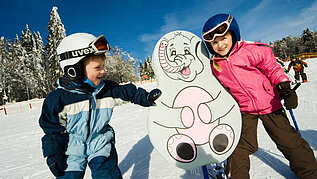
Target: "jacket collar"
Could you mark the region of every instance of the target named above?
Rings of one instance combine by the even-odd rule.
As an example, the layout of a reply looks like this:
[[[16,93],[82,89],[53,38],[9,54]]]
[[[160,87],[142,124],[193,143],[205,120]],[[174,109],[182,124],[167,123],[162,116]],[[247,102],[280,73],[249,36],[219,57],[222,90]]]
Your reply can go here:
[[[97,93],[103,88],[104,84],[103,80],[102,79],[98,86],[93,85],[93,87],[89,82],[77,83],[71,80],[66,76],[64,74],[64,76],[58,79],[55,85],[56,87],[56,89],[63,89],[70,92],[82,94],[89,93],[87,92]]]

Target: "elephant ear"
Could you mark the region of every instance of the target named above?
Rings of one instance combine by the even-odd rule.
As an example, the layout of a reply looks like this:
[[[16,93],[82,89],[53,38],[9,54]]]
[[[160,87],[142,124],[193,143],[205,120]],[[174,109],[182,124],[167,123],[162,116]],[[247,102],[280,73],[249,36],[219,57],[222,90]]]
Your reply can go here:
[[[190,40],[191,42],[190,46],[191,52],[191,54],[195,56],[196,54],[197,56],[197,52],[200,40],[197,36],[192,36]]]
[[[200,60],[202,58],[206,58],[210,59],[210,56],[207,48],[203,42],[204,41],[200,41],[198,45],[197,43],[198,48],[197,46],[196,51],[197,52],[196,54]]]
[[[197,74],[200,74],[204,69],[203,61],[209,61],[208,54],[208,52],[206,48],[202,42],[202,41],[199,37],[195,36],[192,36],[191,41],[190,47],[191,49],[191,54],[196,57],[196,63],[201,63],[201,68],[197,70]]]
[[[194,53],[200,61],[202,61],[206,60],[206,57],[208,62],[209,60],[209,53],[205,45],[201,39],[197,37],[194,36],[193,38],[193,42],[197,42],[196,43],[192,43],[192,46],[196,46],[192,48],[195,50],[195,53]]]

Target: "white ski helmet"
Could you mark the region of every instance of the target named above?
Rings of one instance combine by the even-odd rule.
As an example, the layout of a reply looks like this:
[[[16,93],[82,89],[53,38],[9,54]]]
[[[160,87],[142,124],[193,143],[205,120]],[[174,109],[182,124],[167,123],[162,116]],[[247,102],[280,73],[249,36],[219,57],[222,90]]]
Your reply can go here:
[[[86,56],[92,54],[97,55],[103,54],[110,50],[110,46],[106,39],[103,35],[96,38],[94,35],[86,33],[75,33],[64,38],[60,43],[57,48],[57,53],[59,60],[60,65],[65,75],[74,79],[83,77],[83,64],[78,63]]]

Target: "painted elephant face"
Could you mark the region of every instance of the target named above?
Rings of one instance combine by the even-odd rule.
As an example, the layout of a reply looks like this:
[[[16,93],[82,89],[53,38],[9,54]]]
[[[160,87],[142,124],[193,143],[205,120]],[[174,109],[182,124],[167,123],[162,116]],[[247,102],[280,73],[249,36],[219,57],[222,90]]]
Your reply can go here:
[[[195,40],[195,36],[190,38],[179,33],[175,33],[175,36],[170,39],[163,39],[160,44],[159,54],[159,58],[160,64],[165,74],[170,78],[176,80],[182,80],[186,82],[190,82],[194,80],[198,74],[202,72],[203,68],[203,65],[200,59],[198,59],[196,54],[199,41]]]

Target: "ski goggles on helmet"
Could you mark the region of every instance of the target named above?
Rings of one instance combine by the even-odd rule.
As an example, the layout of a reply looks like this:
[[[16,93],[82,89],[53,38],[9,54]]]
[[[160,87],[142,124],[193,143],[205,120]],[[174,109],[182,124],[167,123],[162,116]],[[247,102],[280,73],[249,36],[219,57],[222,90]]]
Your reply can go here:
[[[228,32],[226,31],[228,31],[233,18],[233,16],[231,15],[229,15],[227,20],[223,22],[222,22],[213,28],[206,32],[202,35],[203,39],[207,42],[211,42],[215,40],[216,37],[221,36],[222,36]]]
[[[101,35],[92,42],[91,42],[87,48],[78,49],[70,51],[65,52],[59,55],[61,61],[68,59],[84,56],[92,54],[97,55],[103,54],[110,50],[110,46],[104,35]]]

